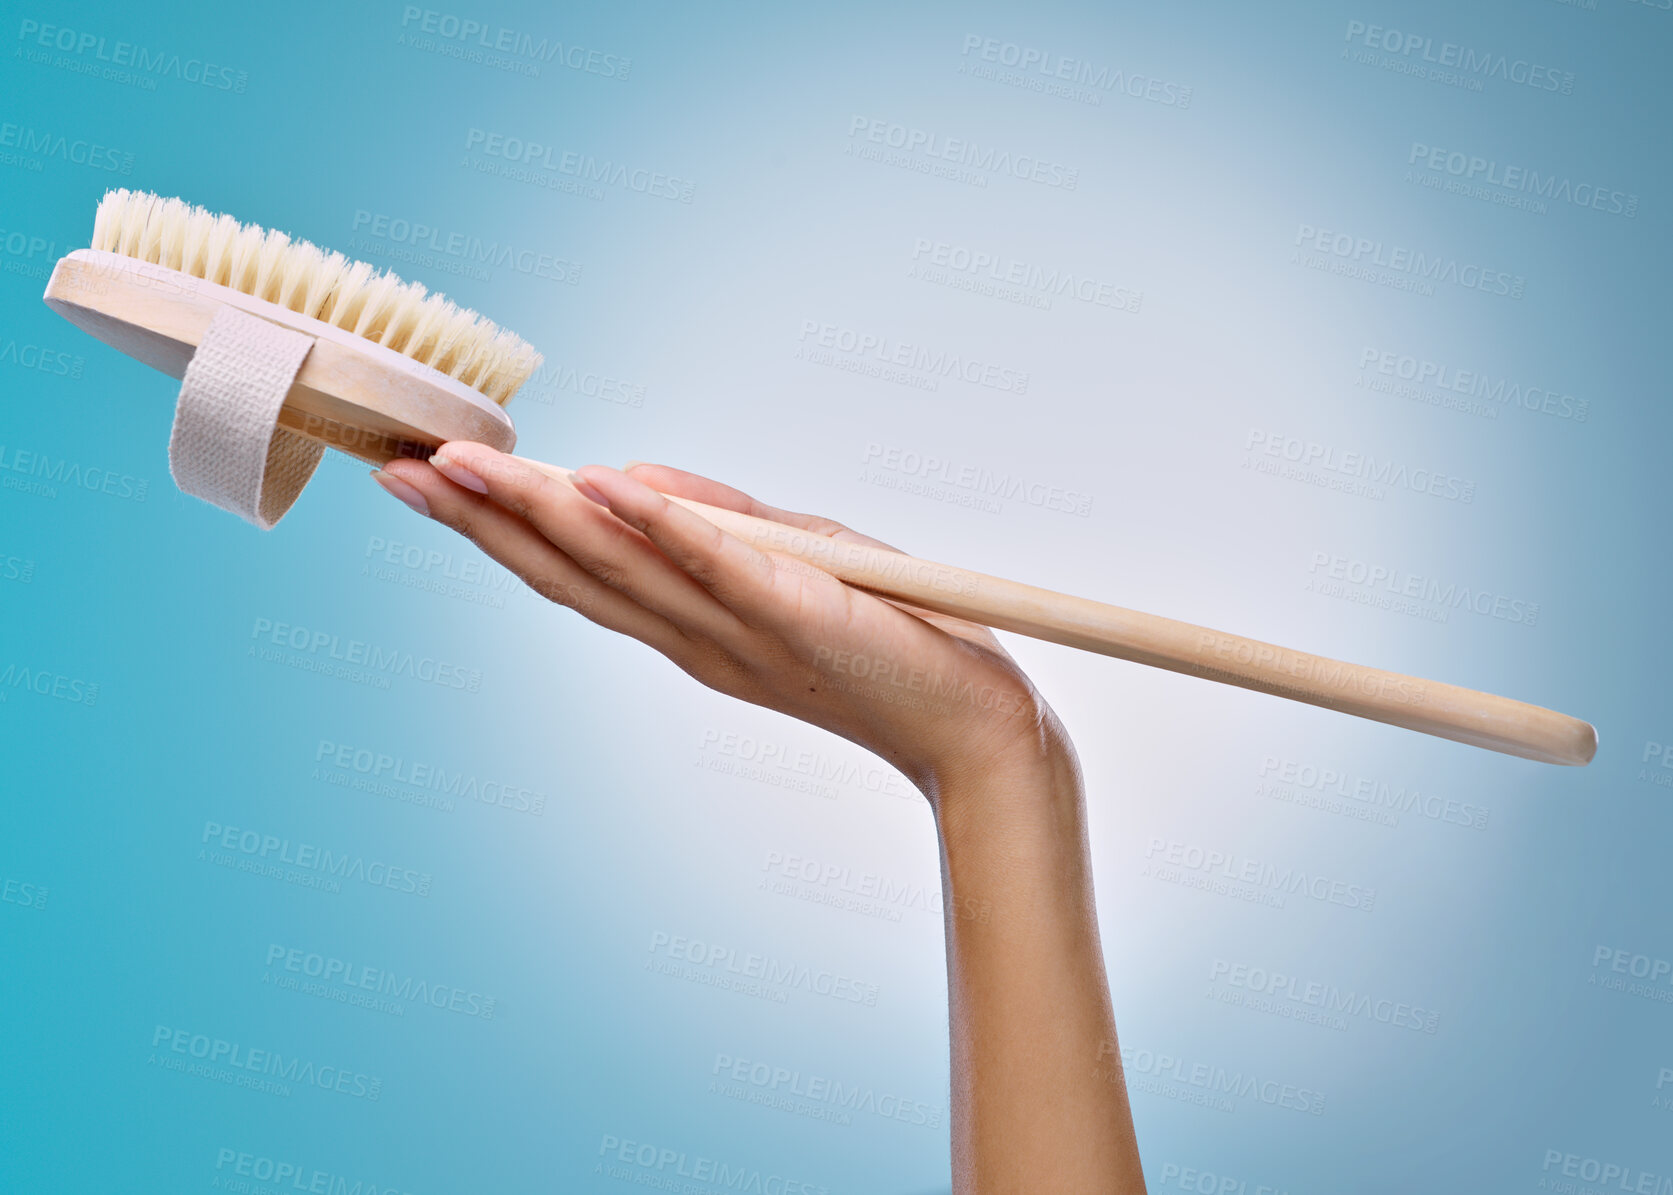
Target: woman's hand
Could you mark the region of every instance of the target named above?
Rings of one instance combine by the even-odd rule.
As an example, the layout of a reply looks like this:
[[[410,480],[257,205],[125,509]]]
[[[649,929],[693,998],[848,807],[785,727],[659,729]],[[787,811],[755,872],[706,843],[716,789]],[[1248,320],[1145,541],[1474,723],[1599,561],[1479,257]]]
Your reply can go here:
[[[662,466],[635,464],[625,473],[600,466],[585,466],[571,486],[481,444],[459,440],[443,445],[428,463],[400,458],[374,476],[395,496],[468,537],[545,597],[576,609],[594,622],[644,641],[710,688],[824,727],[879,754],[909,778],[939,807],[942,795],[994,774],[1026,775],[1073,752],[1055,716],[989,629],[974,623],[875,597],[792,557],[755,548],[662,495],[670,493],[851,542],[895,550],[832,521],[770,507],[718,482]]]
[[[1099,939],[1078,762],[1054,714],[987,628],[870,595],[794,558],[755,548],[662,495],[666,492],[853,542],[893,550],[828,520],[778,510],[714,481],[659,466],[635,465],[626,473],[589,465],[569,485],[480,444],[451,441],[428,462],[396,460],[375,477],[398,498],[464,534],[542,594],[602,625],[640,639],[714,689],[830,729],[888,759],[924,791],[935,809],[940,837],[948,958],[954,1189],[961,1194],[1031,1190],[1078,1193],[1143,1192],[1144,1184],[1119,1058]]]

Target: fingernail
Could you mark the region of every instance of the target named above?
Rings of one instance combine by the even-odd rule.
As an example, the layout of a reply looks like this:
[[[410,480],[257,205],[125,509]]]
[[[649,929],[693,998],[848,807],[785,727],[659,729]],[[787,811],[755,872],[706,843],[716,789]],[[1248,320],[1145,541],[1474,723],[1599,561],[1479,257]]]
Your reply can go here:
[[[647,464],[647,462],[636,460],[628,460],[622,467],[623,472],[628,471],[639,465]]]
[[[607,509],[611,509],[609,500],[599,491],[578,474],[570,471],[567,476],[572,485],[583,495],[595,503]]]
[[[427,503],[422,494],[412,486],[399,478],[379,470],[371,472],[371,477],[384,489],[419,514],[428,517],[430,513]]]
[[[481,477],[463,464],[449,457],[435,455],[430,458],[429,463],[454,482],[479,494],[487,494],[487,485]]]

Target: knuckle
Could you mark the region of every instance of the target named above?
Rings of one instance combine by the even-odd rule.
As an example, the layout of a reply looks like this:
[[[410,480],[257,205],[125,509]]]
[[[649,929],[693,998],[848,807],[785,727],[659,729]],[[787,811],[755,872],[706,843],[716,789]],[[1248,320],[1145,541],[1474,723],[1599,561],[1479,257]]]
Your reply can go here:
[[[530,587],[540,596],[557,605],[570,608],[588,617],[596,608],[596,602],[587,587],[571,579],[540,576],[529,580]]]
[[[798,579],[805,584],[813,586],[828,586],[841,584],[832,574],[800,558],[775,553],[768,558],[773,573],[772,582],[777,583],[777,574],[783,573]]]
[[[671,534],[659,542],[659,546],[683,571],[705,586],[711,586],[719,581],[723,573],[724,547],[724,534],[721,529],[695,515],[693,519],[676,521]]]
[[[698,518],[692,529],[691,542],[693,554],[702,565],[711,571],[715,563],[722,559],[726,541],[726,534],[721,528],[705,519]]]
[[[670,504],[666,496],[652,490],[651,496],[646,499],[643,510],[627,510],[624,521],[642,533],[650,535],[654,526],[666,523]]]
[[[852,534],[852,530],[845,525],[835,520],[822,516],[804,513],[799,513],[795,517],[806,522],[806,530],[812,533],[829,537],[833,537],[843,533],[848,533]]]
[[[612,589],[625,592],[631,579],[628,570],[611,561],[601,559],[587,564],[587,570],[599,581]]]
[[[451,506],[440,513],[442,521],[465,538],[479,547],[483,547],[482,528],[476,515],[465,506]]]
[[[689,674],[710,688],[730,696],[737,696],[756,688],[756,680],[749,665],[732,652],[716,643],[704,640],[692,645],[685,653],[685,660],[676,662]]]
[[[498,504],[519,517],[528,520],[539,509],[551,504],[550,480],[542,475],[520,467],[502,467],[499,488],[494,497]]]
[[[778,569],[773,557],[756,549],[750,548],[746,559],[745,571],[748,581],[753,585],[760,588],[769,588],[776,584]]]

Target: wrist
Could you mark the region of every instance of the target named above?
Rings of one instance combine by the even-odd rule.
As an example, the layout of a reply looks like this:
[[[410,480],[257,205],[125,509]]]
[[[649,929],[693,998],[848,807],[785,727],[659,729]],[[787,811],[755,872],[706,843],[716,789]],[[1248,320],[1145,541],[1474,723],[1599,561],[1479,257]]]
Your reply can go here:
[[[986,843],[1009,843],[1008,854],[1030,844],[1053,855],[1085,849],[1085,817],[1083,780],[1077,754],[1058,721],[1048,708],[1035,733],[1018,739],[1004,749],[967,757],[961,764],[941,768],[923,788],[935,815],[944,854],[983,850]]]

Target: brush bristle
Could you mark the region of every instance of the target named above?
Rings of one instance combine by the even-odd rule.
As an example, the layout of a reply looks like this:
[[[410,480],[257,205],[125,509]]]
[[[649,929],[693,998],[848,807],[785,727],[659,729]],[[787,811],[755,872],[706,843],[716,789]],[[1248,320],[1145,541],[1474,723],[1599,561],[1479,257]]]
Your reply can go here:
[[[98,208],[91,247],[146,261],[235,289],[345,330],[407,356],[473,388],[498,404],[504,404],[540,365],[542,358],[530,345],[471,310],[458,307],[442,295],[309,243],[174,199],[119,188],[106,193]]]

